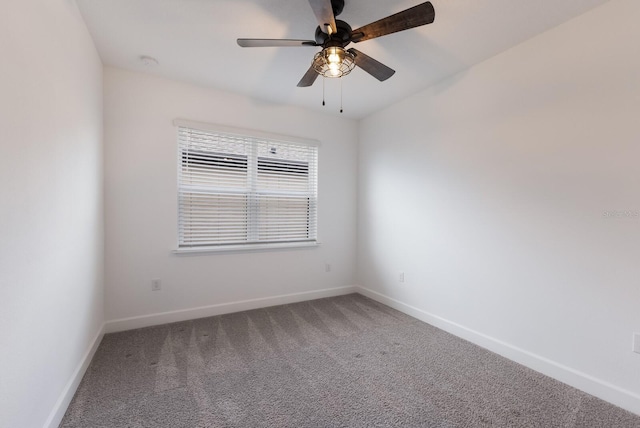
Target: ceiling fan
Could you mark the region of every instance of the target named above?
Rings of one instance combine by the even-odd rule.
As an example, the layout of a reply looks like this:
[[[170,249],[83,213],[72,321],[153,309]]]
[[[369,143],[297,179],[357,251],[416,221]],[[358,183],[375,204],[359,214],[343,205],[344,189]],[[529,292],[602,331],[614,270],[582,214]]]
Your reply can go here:
[[[344,49],[351,42],[356,43],[432,23],[435,18],[435,10],[429,1],[400,12],[353,30],[349,24],[343,21],[335,19],[342,11],[344,7],[344,0],[308,0],[319,24],[315,32],[315,40],[275,39],[258,39],[240,38],[236,40],[240,47],[297,47],[301,46],[322,47],[322,50],[315,55],[312,64],[300,81],[297,86],[302,87],[311,86],[319,75],[326,77],[342,77],[351,72],[356,65],[380,81],[386,80],[394,74],[394,70],[353,48]]]

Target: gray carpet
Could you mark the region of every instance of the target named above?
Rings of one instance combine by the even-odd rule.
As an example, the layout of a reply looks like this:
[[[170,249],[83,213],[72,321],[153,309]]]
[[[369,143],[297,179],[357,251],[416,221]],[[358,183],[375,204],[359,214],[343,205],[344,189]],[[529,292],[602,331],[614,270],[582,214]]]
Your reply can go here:
[[[345,296],[244,312],[106,335],[103,340],[60,426],[69,428],[164,427],[554,427],[640,427],[639,417],[542,375],[360,295]]]

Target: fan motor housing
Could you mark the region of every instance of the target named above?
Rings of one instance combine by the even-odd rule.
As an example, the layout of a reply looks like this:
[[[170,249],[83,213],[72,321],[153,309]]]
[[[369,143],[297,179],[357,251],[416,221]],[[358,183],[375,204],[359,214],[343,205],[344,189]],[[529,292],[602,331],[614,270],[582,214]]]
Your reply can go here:
[[[319,26],[316,28],[315,35],[315,42],[324,47],[331,46],[339,46],[343,47],[350,43],[351,34],[352,30],[351,26],[347,23],[341,20],[335,20],[337,29],[337,32],[331,35],[326,34]]]

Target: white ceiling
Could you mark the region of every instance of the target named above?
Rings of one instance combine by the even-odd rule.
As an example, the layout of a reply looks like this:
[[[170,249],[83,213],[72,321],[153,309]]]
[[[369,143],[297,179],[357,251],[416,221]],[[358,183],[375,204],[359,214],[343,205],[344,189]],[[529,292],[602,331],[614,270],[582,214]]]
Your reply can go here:
[[[381,83],[358,68],[343,79],[326,79],[326,107],[322,107],[322,78],[310,88],[297,88],[297,83],[309,67],[313,56],[319,49],[314,47],[274,48],[240,48],[236,43],[237,37],[313,39],[317,23],[307,0],[76,0],[105,65],[151,73],[171,78],[248,95],[263,102],[303,106],[332,114],[339,114],[341,80],[343,88],[344,116],[361,118],[579,15],[607,0],[432,0],[436,13],[435,23],[357,44],[357,49],[395,69],[397,74]],[[345,0],[345,9],[339,17],[355,28],[421,3],[423,0]],[[142,54],[154,57],[160,63],[154,67],[145,66],[139,59]]]

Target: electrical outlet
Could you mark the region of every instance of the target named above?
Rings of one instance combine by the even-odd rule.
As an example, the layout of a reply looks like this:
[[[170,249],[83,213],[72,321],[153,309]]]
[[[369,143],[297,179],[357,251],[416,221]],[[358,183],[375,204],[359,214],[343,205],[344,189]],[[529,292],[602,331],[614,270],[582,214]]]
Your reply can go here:
[[[331,272],[331,265],[330,263],[326,263],[325,266],[325,272]]]
[[[160,279],[153,279],[151,282],[151,290],[154,291],[160,291],[162,288]]]
[[[405,273],[403,272],[399,272],[399,274],[398,278],[399,282],[404,283],[405,281]]]
[[[633,338],[633,352],[640,354],[640,333],[634,333]]]

